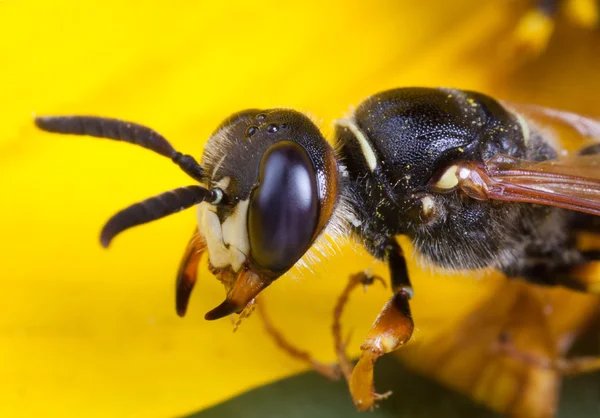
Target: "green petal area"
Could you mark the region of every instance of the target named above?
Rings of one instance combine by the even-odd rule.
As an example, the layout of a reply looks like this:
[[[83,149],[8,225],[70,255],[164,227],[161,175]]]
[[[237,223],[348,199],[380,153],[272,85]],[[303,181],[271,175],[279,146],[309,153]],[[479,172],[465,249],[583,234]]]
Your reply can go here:
[[[332,382],[313,372],[297,375],[256,389],[208,409],[189,416],[196,418],[239,417],[249,418],[256,417],[317,418],[344,417],[381,418],[386,417],[405,418],[435,417],[454,418],[471,417],[484,418],[499,417],[480,406],[475,404],[467,398],[455,393],[428,379],[408,371],[392,357],[384,358],[378,362],[376,369],[376,386],[381,393],[392,389],[393,395],[380,403],[380,407],[371,413],[358,413],[354,407],[345,382]]]
[[[585,417],[600,417],[600,371],[593,373],[587,374],[575,377],[567,377],[564,381],[561,396],[561,402],[559,410],[558,418]],[[598,318],[589,329],[577,342],[571,351],[569,357],[586,356],[597,356],[600,351],[600,318]]]
[[[585,418],[600,417],[600,373],[594,373],[566,379],[565,380],[562,392],[562,399],[558,414],[558,418],[584,417]]]
[[[255,389],[215,406],[188,416],[188,418],[252,417],[321,418],[342,417],[346,418],[357,417],[381,418],[385,417],[406,418],[434,417],[455,418],[469,417],[478,418],[488,418],[500,416],[431,380],[415,374],[409,371],[393,358],[382,358],[376,368],[377,386],[380,391],[393,390],[393,394],[390,398],[380,403],[380,407],[371,413],[358,413],[354,408],[346,386],[344,382],[331,382],[313,372],[304,373]],[[564,383],[562,400],[558,418],[596,418],[600,416],[600,372],[566,379]]]

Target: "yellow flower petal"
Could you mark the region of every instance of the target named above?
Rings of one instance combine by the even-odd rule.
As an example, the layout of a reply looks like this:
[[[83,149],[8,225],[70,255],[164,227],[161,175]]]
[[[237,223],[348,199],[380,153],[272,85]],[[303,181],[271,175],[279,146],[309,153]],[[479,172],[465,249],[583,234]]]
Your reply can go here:
[[[0,135],[0,189],[2,193],[0,256],[1,274],[0,371],[3,381],[0,416],[173,416],[199,409],[304,368],[274,347],[256,317],[245,321],[235,335],[228,321],[205,322],[202,315],[223,298],[223,289],[203,267],[185,320],[175,316],[173,276],[195,222],[193,210],[131,231],[116,239],[109,252],[102,250],[97,241],[101,225],[116,209],[190,181],[166,160],[131,146],[96,139],[50,135],[33,130],[31,115],[75,113],[112,116],[147,124],[167,136],[177,148],[200,157],[204,142],[223,117],[244,107],[291,106],[322,117],[324,130],[352,104],[383,88],[407,85],[448,85],[525,96],[493,85],[490,71],[498,69],[479,48],[502,31],[509,13],[471,0],[447,2],[381,1],[364,3],[304,1],[297,5],[277,1],[209,3],[123,2],[27,1],[0,1],[0,44],[2,92]],[[373,266],[383,275],[386,270],[361,251],[348,250],[309,271],[279,280],[265,295],[270,311],[292,340],[305,344],[319,359],[334,360],[330,330],[331,310],[350,273]],[[439,315],[456,322],[494,289],[486,280],[474,281],[422,272],[413,260],[410,266],[418,296],[415,300],[416,340],[437,326]],[[373,288],[366,296],[354,299],[343,320],[354,329],[353,354],[357,354],[360,340],[388,296],[386,290]],[[446,311],[443,307],[451,300],[460,300]],[[541,92],[546,101],[559,100]]]

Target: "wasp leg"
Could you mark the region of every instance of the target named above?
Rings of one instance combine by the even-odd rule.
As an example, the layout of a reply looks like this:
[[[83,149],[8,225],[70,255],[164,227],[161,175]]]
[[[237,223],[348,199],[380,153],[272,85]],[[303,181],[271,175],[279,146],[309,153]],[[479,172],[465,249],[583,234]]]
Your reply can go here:
[[[400,247],[395,240],[391,240],[386,247],[386,257],[390,271],[393,295],[379,314],[361,346],[361,354],[349,380],[350,391],[357,409],[362,411],[371,409],[378,398],[374,389],[373,378],[374,366],[377,359],[385,354],[396,350],[406,343],[412,336],[414,325],[410,310],[409,301],[412,297],[413,291],[408,276],[406,261]]]
[[[198,265],[202,255],[206,248],[206,243],[204,239],[200,234],[197,227],[194,233],[188,244],[183,258],[180,265],[176,280],[176,310],[178,315],[183,317],[186,312],[190,296],[196,282],[198,270]]]
[[[264,300],[261,299],[259,302],[256,302],[258,312],[263,322],[266,331],[273,339],[278,347],[291,356],[310,365],[315,371],[331,380],[339,380],[340,376],[340,373],[337,365],[331,365],[323,363],[317,360],[308,352],[300,349],[288,341],[281,332],[275,327],[266,311],[264,304]]]
[[[596,261],[592,261],[572,268],[565,274],[559,274],[557,277],[557,284],[561,285],[576,291],[593,294],[600,294],[600,264]],[[595,254],[599,252],[597,251],[583,252],[584,255],[592,253]]]
[[[342,336],[341,317],[349,299],[350,294],[357,286],[362,285],[365,287],[372,284],[376,281],[380,281],[385,287],[385,283],[381,277],[372,275],[365,272],[361,272],[350,276],[351,277],[339,298],[334,309],[334,317],[332,327],[332,333],[334,337],[335,351],[337,356],[340,369],[347,382],[349,382],[354,365],[347,354],[346,350],[351,336],[344,340]]]
[[[600,371],[600,356],[586,356],[571,358],[566,358],[552,359],[521,350],[515,346],[510,338],[507,334],[503,334],[497,346],[499,353],[509,356],[524,363],[544,369],[553,370],[562,375],[567,376],[571,376],[598,371]]]
[[[583,138],[596,139],[600,139],[600,120],[593,117],[588,117],[575,113],[553,108],[532,104],[517,103],[506,101],[502,101],[506,106],[531,119],[543,123],[556,123],[571,129]],[[590,155],[600,153],[600,148],[597,142],[587,146],[578,151],[577,155]]]
[[[581,258],[580,262],[576,264],[564,266],[552,266],[545,263],[531,265],[521,272],[521,277],[525,278],[528,282],[546,286],[561,286],[576,291],[589,294],[600,294],[600,251],[596,250],[580,251]]]
[[[561,285],[570,289],[586,293],[595,294],[600,294],[600,251],[596,250],[590,250],[586,251],[582,251],[581,254],[585,260],[583,264],[577,265],[560,272],[556,275],[556,284]]]

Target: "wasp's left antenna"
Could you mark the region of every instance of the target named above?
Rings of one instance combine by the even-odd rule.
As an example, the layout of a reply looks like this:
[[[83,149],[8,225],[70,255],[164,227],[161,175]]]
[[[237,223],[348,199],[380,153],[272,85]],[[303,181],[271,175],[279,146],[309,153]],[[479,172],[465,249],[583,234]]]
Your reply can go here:
[[[45,131],[64,134],[85,135],[122,141],[138,145],[169,158],[174,162],[185,172],[197,181],[202,182],[205,178],[205,174],[201,166],[192,156],[183,154],[177,151],[173,147],[162,135],[147,127],[134,123],[116,119],[88,116],[46,116],[34,118],[36,126]],[[162,218],[203,202],[207,202],[214,205],[226,204],[227,200],[223,191],[219,188],[207,189],[201,186],[193,185],[169,191],[135,204],[115,214],[105,225],[101,233],[101,244],[106,248],[116,235],[129,228]]]
[[[138,145],[169,158],[179,166],[183,171],[196,180],[200,182],[205,178],[205,173],[200,165],[192,156],[183,154],[175,150],[171,144],[159,133],[142,125],[117,119],[88,116],[44,116],[35,118],[35,123],[38,128],[49,132],[67,134],[81,135],[118,140]]]
[[[223,202],[224,194],[222,190],[217,188],[211,189],[193,185],[172,190],[142,201],[122,210],[113,216],[105,225],[102,230],[100,239],[103,247],[108,247],[113,238],[121,232],[132,227],[153,221],[170,215],[198,204],[205,201],[216,205]]]

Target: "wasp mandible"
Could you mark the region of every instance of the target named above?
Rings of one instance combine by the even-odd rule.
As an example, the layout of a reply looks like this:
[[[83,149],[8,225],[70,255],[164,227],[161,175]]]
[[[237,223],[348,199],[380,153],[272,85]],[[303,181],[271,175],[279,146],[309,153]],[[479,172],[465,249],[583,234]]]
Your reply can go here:
[[[264,290],[296,264],[326,234],[341,234],[354,237],[372,256],[388,264],[392,293],[362,344],[360,360],[349,377],[350,392],[358,409],[370,409],[377,397],[372,383],[375,359],[402,346],[410,339],[414,326],[409,303],[413,295],[405,258],[396,236],[408,236],[423,260],[435,266],[456,270],[498,269],[508,276],[543,285],[558,285],[584,292],[600,293],[600,280],[592,276],[587,266],[600,258],[600,251],[580,251],[575,242],[579,231],[600,232],[600,144],[592,145],[566,157],[534,121],[535,115],[560,121],[575,128],[582,137],[600,137],[600,123],[571,113],[532,106],[507,104],[477,92],[442,88],[401,88],[375,94],[364,101],[347,117],[336,121],[332,147],[309,117],[292,109],[248,109],[227,117],[208,139],[201,162],[175,150],[163,136],[144,126],[119,120],[87,116],[45,116],[36,118],[36,125],[45,131],[113,139],[136,144],[169,158],[199,184],[182,187],[135,204],[115,214],[101,231],[101,243],[106,248],[116,235],[129,228],[161,218],[196,205],[198,225],[184,255],[176,280],[176,310],[183,317],[197,276],[198,262],[207,250],[210,270],[226,287],[225,301],[204,315],[208,321],[240,313]]]

